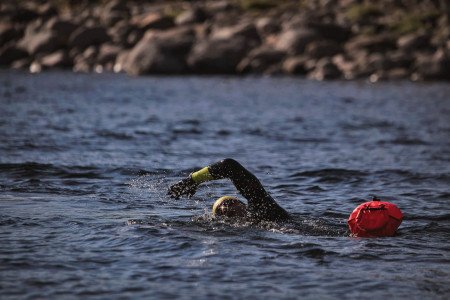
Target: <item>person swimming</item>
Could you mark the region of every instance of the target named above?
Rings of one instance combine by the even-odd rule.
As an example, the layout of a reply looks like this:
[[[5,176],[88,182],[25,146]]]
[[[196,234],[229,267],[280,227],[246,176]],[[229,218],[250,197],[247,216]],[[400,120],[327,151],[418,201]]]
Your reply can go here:
[[[214,212],[227,216],[245,216],[246,219],[252,222],[267,221],[280,222],[285,221],[290,219],[290,215],[277,203],[263,187],[259,180],[250,172],[234,159],[227,158],[204,168],[196,172],[192,173],[186,178],[168,187],[168,195],[175,199],[179,199],[183,196],[188,196],[190,199],[196,192],[198,185],[204,182],[229,178],[241,195],[247,200],[248,204],[246,205],[234,197],[230,197],[223,199],[221,197],[215,205]]]
[[[227,158],[202,169],[196,172],[191,173],[188,177],[168,187],[168,195],[175,199],[179,199],[183,196],[188,196],[190,199],[196,192],[198,185],[208,181],[229,178],[232,182],[240,194],[247,199],[248,204],[246,205],[235,197],[227,196],[219,198],[214,204],[213,209],[213,215],[240,218],[244,218],[248,221],[253,222],[269,221],[270,222],[282,222],[291,220],[290,216],[270,195],[263,187],[259,180],[239,163],[233,159]],[[367,202],[362,204],[355,209],[350,216],[348,223],[350,230],[355,236],[365,237],[376,236],[393,236],[403,220],[403,214],[394,204],[386,202],[381,202],[378,198],[374,197],[372,202]],[[310,229],[311,232],[315,230],[316,229]]]

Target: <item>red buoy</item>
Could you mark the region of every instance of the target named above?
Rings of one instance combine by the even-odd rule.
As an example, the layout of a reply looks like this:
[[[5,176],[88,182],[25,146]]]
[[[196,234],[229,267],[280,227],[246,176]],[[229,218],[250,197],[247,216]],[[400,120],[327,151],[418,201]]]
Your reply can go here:
[[[348,222],[351,232],[358,237],[374,237],[393,236],[403,220],[403,214],[397,206],[391,203],[381,201],[374,196],[373,201],[364,203],[355,208],[349,218]]]

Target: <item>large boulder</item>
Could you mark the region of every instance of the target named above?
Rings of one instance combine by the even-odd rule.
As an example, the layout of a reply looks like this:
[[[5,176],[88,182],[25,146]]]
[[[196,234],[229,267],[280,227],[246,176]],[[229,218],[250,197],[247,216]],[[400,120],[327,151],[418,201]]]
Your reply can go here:
[[[101,26],[85,27],[83,26],[76,29],[70,36],[69,41],[69,45],[73,48],[80,49],[78,50],[83,50],[91,46],[99,45],[106,42],[110,41],[110,38],[105,28]]]
[[[23,49],[27,51],[29,55],[33,56],[39,53],[50,53],[55,51],[59,49],[65,45],[65,40],[55,32],[51,30],[44,29],[37,32],[33,32],[27,31],[27,34],[18,42],[18,46]]]
[[[397,40],[397,44],[398,48],[406,52],[407,51],[415,51],[425,49],[430,47],[430,38],[431,38],[429,34],[424,32],[420,32],[422,33],[413,33],[405,35],[401,37]]]
[[[188,57],[188,64],[192,71],[196,73],[229,74],[236,72],[236,67],[248,50],[247,42],[245,38],[241,36],[237,36],[230,39],[211,39],[198,41],[193,47]]]
[[[105,6],[104,10],[107,11],[116,11],[125,12],[129,12],[129,9],[127,5],[127,1],[123,0],[111,0],[113,1],[109,1]]]
[[[319,59],[325,57],[331,57],[343,51],[342,50],[342,49],[336,42],[328,40],[321,40],[319,41],[314,41],[309,44],[306,48],[306,52],[305,50],[306,55],[310,57],[315,59]]]
[[[100,14],[100,19],[102,24],[107,27],[113,26],[118,22],[122,20],[127,19],[129,18],[130,14],[129,10],[125,1],[119,0],[117,1],[112,1],[106,4],[106,5]]]
[[[97,58],[97,63],[101,65],[105,65],[111,63],[113,63],[116,59],[117,55],[122,51],[122,47],[119,46],[114,44],[106,43],[100,46]]]
[[[0,66],[8,66],[12,64],[13,62],[18,60],[24,58],[28,57],[28,53],[24,50],[18,47],[14,44],[10,44],[0,48]]]
[[[114,26],[108,29],[108,33],[110,36],[113,43],[119,44],[125,47],[130,48],[134,46],[143,36],[144,34],[143,30],[139,29],[136,25],[131,24],[126,20],[122,20],[118,22]]]
[[[289,29],[283,32],[279,35],[277,40],[275,43],[275,48],[282,51],[285,51],[291,55],[295,55],[302,54],[305,50],[308,45],[309,44],[314,41],[321,39],[321,36],[315,31],[311,29],[305,28],[300,28],[298,29]]]
[[[20,6],[21,7],[12,8],[12,7],[4,11],[11,21],[16,22],[28,22],[34,20],[39,17],[39,13],[35,10]]]
[[[422,55],[417,57],[415,69],[419,78],[436,80],[437,79],[450,79],[450,56],[448,52],[443,49],[439,49],[432,55]]]
[[[237,73],[247,73],[252,72],[261,73],[268,69],[269,67],[282,61],[286,54],[284,51],[277,50],[267,46],[261,46],[261,47],[251,50],[245,58],[238,64],[237,69]]]
[[[124,72],[125,72],[125,68],[124,68],[128,63],[128,57],[131,50],[127,49],[120,52],[119,52],[114,63],[113,70],[115,73]]]
[[[312,29],[325,39],[333,41],[337,43],[342,43],[346,41],[350,38],[351,34],[351,30],[350,29],[334,23],[312,22],[307,22],[305,27]]]
[[[194,31],[190,29],[179,28],[167,31],[148,31],[145,35],[128,54],[123,65],[123,69],[128,73],[133,75],[152,74],[178,74],[186,71],[186,63],[185,58],[193,43],[194,39]]]
[[[41,58],[39,62],[43,69],[65,68],[69,67],[72,65],[72,61],[69,56],[66,50],[59,50],[55,52],[45,56]]]
[[[65,40],[68,40],[69,36],[78,28],[78,25],[68,20],[64,20],[57,17],[53,17],[44,25],[47,30],[55,32],[58,36]]]
[[[20,33],[12,23],[4,22],[5,23],[0,23],[0,45],[4,45],[8,42],[15,39],[20,38]]]
[[[155,29],[162,29],[160,30],[167,29],[175,26],[173,19],[171,17],[167,16],[157,13],[147,13],[149,14],[145,14],[134,17],[131,22],[134,26],[135,25],[142,30]]]
[[[286,59],[283,63],[282,68],[284,72],[285,73],[295,75],[303,75],[307,74],[306,66],[305,66],[308,59],[304,56],[293,56],[295,57],[290,57]]]
[[[97,60],[98,52],[98,47],[94,46],[90,46],[81,53],[75,56],[74,61],[73,71],[78,72],[89,72],[93,71]]]
[[[398,52],[390,52],[386,53],[373,53],[368,56],[368,63],[367,67],[371,72],[375,72],[379,70],[385,71],[392,69],[408,69],[412,65],[413,61],[412,56],[406,53]]]
[[[233,26],[221,27],[217,27],[212,30],[210,37],[212,39],[223,39],[221,40],[231,39],[235,37],[241,37],[245,38],[249,42],[255,45],[260,43],[260,38],[257,29],[253,23],[241,23]]]
[[[311,78],[318,80],[322,80],[335,79],[341,77],[342,73],[338,68],[335,63],[334,64],[330,58],[323,58],[316,63],[316,66],[314,70],[310,75]]]
[[[262,17],[258,19],[257,19],[255,23],[256,28],[260,36],[265,36],[278,33],[281,29],[281,22],[279,19],[272,17]]]
[[[359,35],[350,40],[346,43],[345,47],[348,52],[355,52],[361,50],[366,50],[370,52],[385,52],[396,48],[396,40],[392,36],[384,34],[379,35]]]
[[[182,13],[176,17],[175,22],[178,26],[183,25],[188,25],[197,23],[201,23],[205,21],[207,17],[206,13],[203,9],[199,7],[195,7],[195,8],[190,9]]]

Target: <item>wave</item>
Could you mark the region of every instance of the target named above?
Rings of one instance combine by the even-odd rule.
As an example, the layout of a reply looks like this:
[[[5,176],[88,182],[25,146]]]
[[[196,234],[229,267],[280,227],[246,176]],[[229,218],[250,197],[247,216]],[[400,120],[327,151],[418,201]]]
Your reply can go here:
[[[316,182],[325,183],[336,183],[350,180],[355,181],[359,181],[363,177],[368,176],[368,173],[362,171],[343,169],[321,169],[317,170],[309,171],[296,172],[288,176],[291,179],[299,179],[312,178],[316,179]]]
[[[351,181],[356,182],[366,179],[370,177],[381,178],[385,181],[389,178],[388,183],[396,182],[409,182],[429,180],[434,180],[442,182],[450,182],[450,174],[444,173],[423,173],[400,169],[391,169],[377,170],[373,172],[348,169],[330,169],[329,168],[316,170],[296,172],[289,175],[289,180],[297,180],[311,178],[320,183],[335,183]]]
[[[93,167],[71,166],[58,166],[51,164],[45,164],[33,162],[27,162],[23,163],[12,163],[0,164],[0,173],[5,173],[15,178],[19,178],[24,179],[24,178],[45,177],[75,178],[104,178],[102,170],[98,168]]]
[[[388,140],[382,140],[378,142],[379,145],[390,144],[396,145],[415,146],[425,145],[429,145],[431,144],[427,142],[420,139],[400,138],[396,138],[398,139]]]

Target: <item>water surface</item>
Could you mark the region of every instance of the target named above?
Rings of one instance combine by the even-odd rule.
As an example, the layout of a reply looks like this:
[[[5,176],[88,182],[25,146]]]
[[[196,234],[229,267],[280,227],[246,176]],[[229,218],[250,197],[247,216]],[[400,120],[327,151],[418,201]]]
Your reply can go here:
[[[364,82],[317,82],[296,78],[169,77],[129,77],[124,75],[59,72],[32,74],[5,70],[0,72],[0,292],[1,299],[103,299],[107,298],[202,299],[347,299],[361,297],[408,299],[448,299],[450,292],[450,209],[450,85],[446,83],[414,83],[400,81],[371,84]],[[192,199],[172,200],[164,196],[167,186],[193,171],[226,157],[233,157],[254,173],[273,196],[294,217],[294,224],[268,224],[262,227],[211,218],[210,210],[215,199],[224,195],[239,196],[230,182],[225,180],[203,185]],[[360,239],[349,237],[346,221],[353,209],[373,195],[396,204],[406,217],[396,237]],[[310,231],[311,227],[322,230],[321,234]]]

